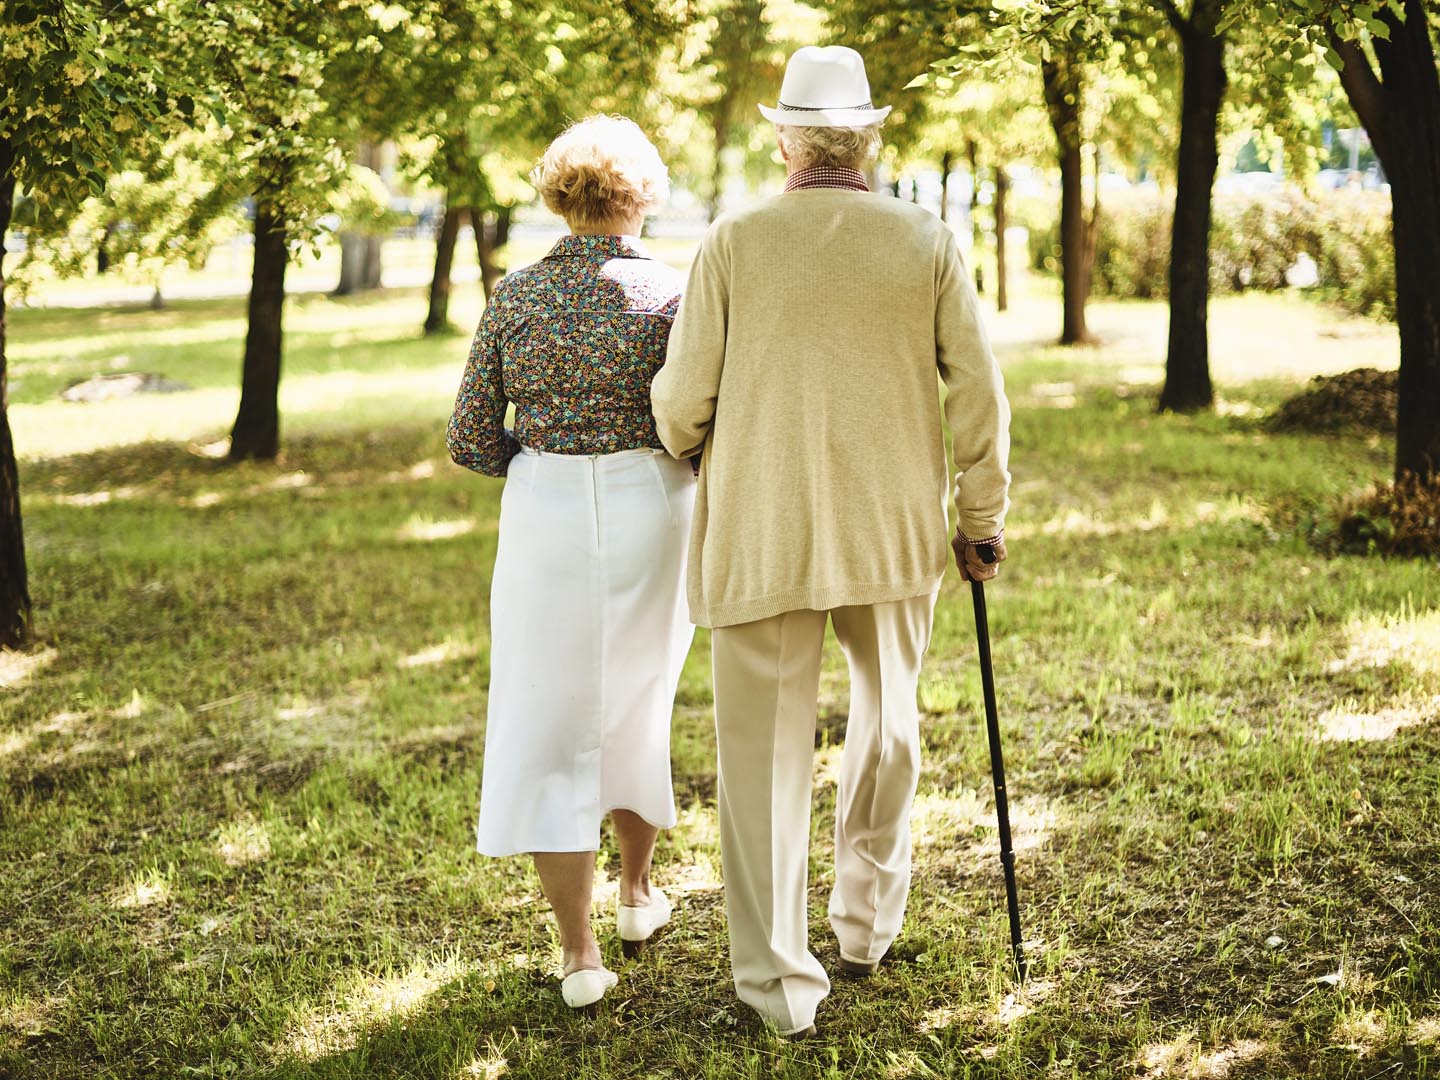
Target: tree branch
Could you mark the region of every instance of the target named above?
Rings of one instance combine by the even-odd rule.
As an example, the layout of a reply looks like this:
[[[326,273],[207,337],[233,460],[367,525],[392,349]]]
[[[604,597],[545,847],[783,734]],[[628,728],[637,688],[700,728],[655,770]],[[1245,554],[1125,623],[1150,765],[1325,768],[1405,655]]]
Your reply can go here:
[[[1331,46],[1344,62],[1339,76],[1348,98],[1360,121],[1366,130],[1382,161],[1393,160],[1390,156],[1389,135],[1386,114],[1386,92],[1357,41],[1344,41],[1331,26],[1329,33]]]
[[[1190,24],[1180,12],[1173,0],[1159,0],[1160,6],[1174,30],[1183,37],[1191,29]]]

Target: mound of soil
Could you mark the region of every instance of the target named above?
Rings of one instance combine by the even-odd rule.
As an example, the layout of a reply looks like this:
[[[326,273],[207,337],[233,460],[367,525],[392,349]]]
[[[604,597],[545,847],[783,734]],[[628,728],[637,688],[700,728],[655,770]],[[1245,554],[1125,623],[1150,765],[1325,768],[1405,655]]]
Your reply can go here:
[[[1360,554],[1378,554],[1440,559],[1440,476],[1424,481],[1409,474],[1399,482],[1381,484],[1360,496],[1342,504],[1339,515],[1338,535],[1340,550]]]
[[[1265,424],[1270,430],[1322,433],[1350,433],[1357,432],[1391,434],[1395,433],[1398,402],[1398,372],[1361,368],[1331,376],[1319,376],[1311,380],[1309,388],[1284,402]]]

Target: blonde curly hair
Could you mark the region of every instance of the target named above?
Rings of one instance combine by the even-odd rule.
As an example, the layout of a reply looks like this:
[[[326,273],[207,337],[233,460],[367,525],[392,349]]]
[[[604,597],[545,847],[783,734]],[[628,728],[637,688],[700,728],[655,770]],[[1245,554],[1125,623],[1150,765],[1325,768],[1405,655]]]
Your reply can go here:
[[[531,177],[546,206],[571,224],[591,228],[652,211],[665,202],[669,193],[668,171],[657,150],[637,124],[624,116],[596,115],[573,124],[551,142]]]

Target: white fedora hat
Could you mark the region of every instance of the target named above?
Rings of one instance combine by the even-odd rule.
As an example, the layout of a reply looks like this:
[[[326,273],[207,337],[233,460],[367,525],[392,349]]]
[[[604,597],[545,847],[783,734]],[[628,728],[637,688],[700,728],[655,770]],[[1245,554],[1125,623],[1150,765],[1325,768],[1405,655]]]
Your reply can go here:
[[[878,123],[890,113],[890,107],[874,109],[862,57],[855,50],[841,46],[806,46],[797,50],[789,59],[782,83],[779,103],[775,109],[759,104],[761,114],[776,124],[792,126],[835,127],[862,127]]]

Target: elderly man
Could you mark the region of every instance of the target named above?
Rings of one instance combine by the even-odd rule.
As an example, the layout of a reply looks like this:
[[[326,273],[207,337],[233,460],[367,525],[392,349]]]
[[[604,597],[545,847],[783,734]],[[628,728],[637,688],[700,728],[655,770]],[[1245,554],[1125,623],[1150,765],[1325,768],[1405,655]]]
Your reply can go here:
[[[958,529],[953,543],[962,578],[988,579],[996,572],[975,551],[983,543],[1005,558],[1002,527],[1008,503],[1008,406],[961,255],[950,230],[927,210],[867,193],[863,171],[880,149],[879,125],[889,110],[872,108],[862,57],[846,47],[805,47],[791,56],[777,109],[760,108],[775,125],[788,176],[784,193],[716,221],[699,250],[651,399],[660,438],[676,457],[702,454],[688,573],[688,597],[694,622],[711,627],[719,769],[719,811],[732,965],[737,994],[785,1035],[808,1034],[830,982],[807,942],[808,841],[818,684],[827,617],[848,659],[852,697],[837,790],[834,885],[828,906],[843,973],[872,974],[901,929],[910,878],[909,814],[920,768],[916,686],[946,563],[948,478],[937,375],[946,388],[944,411],[952,430]]]

